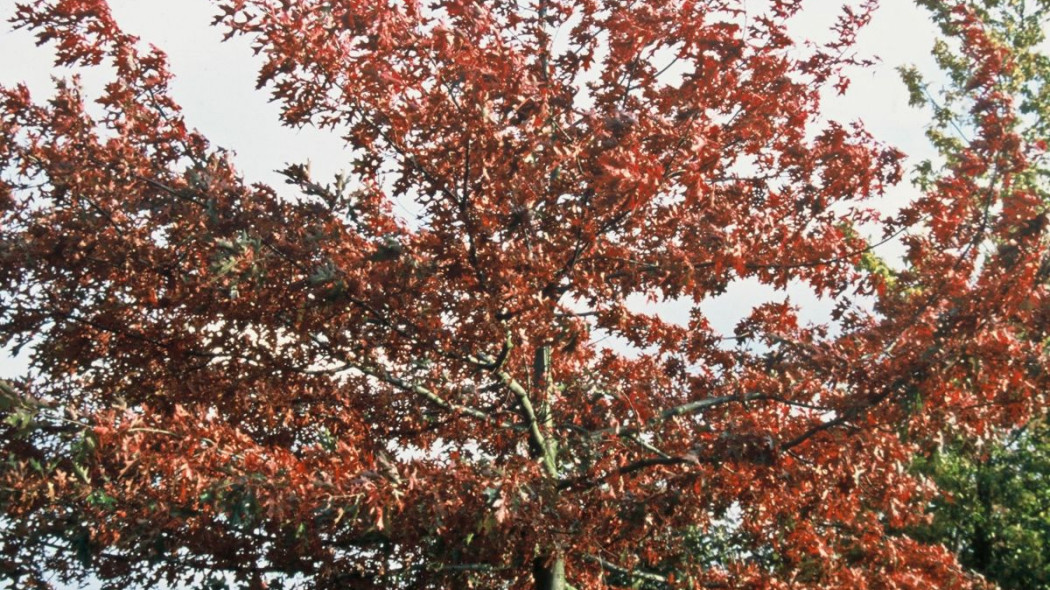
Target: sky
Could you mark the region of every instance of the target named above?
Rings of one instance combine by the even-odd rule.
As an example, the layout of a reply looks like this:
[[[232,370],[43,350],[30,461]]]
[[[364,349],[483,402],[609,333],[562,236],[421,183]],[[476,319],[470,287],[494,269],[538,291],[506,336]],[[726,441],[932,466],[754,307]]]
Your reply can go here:
[[[279,106],[268,101],[267,92],[254,90],[257,65],[247,39],[239,38],[223,43],[220,30],[209,26],[216,9],[206,0],[110,0],[111,9],[122,28],[167,52],[175,78],[171,87],[189,125],[202,131],[216,145],[233,151],[235,164],[248,181],[261,181],[279,188],[285,185],[275,171],[288,163],[310,161],[316,178],[329,178],[346,166],[344,144],[336,135],[311,129],[291,129],[278,125]],[[857,49],[861,55],[877,56],[881,61],[869,70],[856,73],[845,96],[827,96],[824,111],[828,118],[846,122],[860,119],[875,136],[913,156],[913,162],[930,155],[922,133],[928,114],[907,105],[907,94],[894,69],[911,63],[924,72],[935,72],[930,54],[935,30],[923,11],[907,0],[884,0],[872,23],[860,34]],[[51,75],[67,76],[70,71],[52,69],[53,54],[46,48],[35,48],[31,35],[2,23],[0,27],[0,84],[11,85],[24,81],[38,101],[50,96],[53,86]],[[768,300],[774,291],[751,282],[739,282],[723,296],[703,304],[715,327],[728,332],[753,305]],[[840,1],[812,0],[794,25],[799,38],[827,38],[827,27],[835,18]],[[828,309],[802,288],[789,290],[793,301],[804,309],[803,319],[819,320]],[[25,371],[25,354],[15,359],[0,349],[0,378],[14,378]],[[691,302],[665,302],[657,312],[671,318],[687,318]],[[88,71],[83,80],[88,95],[96,94],[105,78]],[[889,197],[887,208],[907,201],[913,189],[903,185]],[[14,11],[14,1],[0,1],[0,19],[6,23]],[[753,7],[763,3],[751,0]]]

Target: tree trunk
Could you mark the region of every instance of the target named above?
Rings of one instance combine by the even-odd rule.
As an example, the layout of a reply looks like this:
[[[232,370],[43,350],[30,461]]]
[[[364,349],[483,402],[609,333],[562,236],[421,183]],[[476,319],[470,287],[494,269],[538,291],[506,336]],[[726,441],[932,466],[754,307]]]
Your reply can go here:
[[[540,450],[547,456],[556,462],[556,450],[553,429],[551,410],[551,395],[552,385],[550,381],[551,363],[551,346],[541,346],[536,350],[533,369],[533,384],[534,390],[542,392],[539,402],[539,419],[547,434],[546,442],[547,448]],[[533,565],[533,577],[536,590],[566,590],[565,567],[564,559],[560,556],[548,555],[535,558]]]
[[[559,557],[553,559],[542,557],[538,557],[534,560],[533,569],[533,574],[535,590],[566,590],[565,573],[565,566],[563,558]]]
[[[993,501],[989,478],[993,476],[988,472],[986,463],[979,463],[976,473],[976,493],[979,510],[974,527],[972,546],[972,568],[978,572],[986,574],[991,566],[993,546],[990,531],[992,525],[990,521],[993,514]]]

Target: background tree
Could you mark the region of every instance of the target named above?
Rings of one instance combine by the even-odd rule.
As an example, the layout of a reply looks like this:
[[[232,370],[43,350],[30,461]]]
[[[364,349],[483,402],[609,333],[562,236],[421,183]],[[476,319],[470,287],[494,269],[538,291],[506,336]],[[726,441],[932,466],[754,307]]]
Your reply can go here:
[[[1044,201],[1031,172],[1046,148],[1020,131],[1015,99],[1001,84],[1024,64],[966,3],[943,6],[943,20],[960,44],[959,69],[970,125],[909,206],[892,219],[875,211],[875,199],[900,177],[900,153],[875,141],[861,127],[820,120],[820,91],[846,88],[852,41],[875,5],[845,6],[828,45],[795,43],[784,25],[801,3],[777,0],[746,16],[738,1],[394,2],[235,0],[218,2],[218,26],[251,38],[263,60],[259,81],[283,107],[283,123],[326,127],[346,138],[349,172],[328,183],[297,163],[283,169],[292,194],[241,179],[227,154],[187,127],[169,93],[164,54],[121,32],[102,0],[54,0],[20,4],[14,22],[57,48],[59,63],[113,70],[93,116],[75,80],[58,81],[53,98],[37,102],[24,87],[3,88],[0,124],[0,336],[5,345],[33,345],[31,374],[4,388],[0,504],[6,517],[0,552],[7,577],[24,586],[96,575],[112,586],[230,579],[250,587],[598,587],[610,583],[706,587],[963,587],[976,583],[944,548],[899,533],[919,521],[932,488],[905,468],[924,436],[949,426],[963,435],[1022,422],[1046,400],[1046,262]],[[807,284],[835,310],[824,325],[804,325],[788,301],[769,301],[740,323],[730,342],[711,329],[700,304],[747,277],[771,285]],[[674,558],[693,549],[669,531],[711,530],[729,520],[739,550],[718,561]],[[879,267],[859,230],[865,223],[906,238],[906,269]],[[637,297],[691,301],[690,321],[676,324],[628,303]],[[393,199],[412,200],[423,213],[412,223],[392,214]],[[617,336],[624,348],[601,347],[598,334]]]
[[[1045,423],[1040,421],[980,448],[964,442],[946,446],[942,451],[917,463],[916,468],[936,481],[941,493],[931,506],[932,521],[910,533],[924,542],[942,543],[957,553],[963,565],[983,575],[1003,589],[1050,589],[1050,487],[1046,484],[1050,473],[1050,441]]]

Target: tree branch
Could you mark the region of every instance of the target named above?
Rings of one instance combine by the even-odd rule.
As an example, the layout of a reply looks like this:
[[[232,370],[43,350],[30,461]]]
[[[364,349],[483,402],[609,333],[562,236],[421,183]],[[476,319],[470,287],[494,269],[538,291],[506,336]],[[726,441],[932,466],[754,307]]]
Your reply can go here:
[[[532,404],[531,398],[525,388],[508,373],[501,370],[496,372],[496,376],[505,387],[513,393],[519,402],[533,441],[536,446],[542,450],[544,468],[551,477],[556,478],[558,474],[556,460],[540,427],[540,421]]]
[[[585,554],[584,558],[601,566],[604,570],[629,577],[638,580],[658,583],[661,584],[670,584],[667,577],[654,573],[636,569],[631,569],[621,566],[597,556],[589,554]]]

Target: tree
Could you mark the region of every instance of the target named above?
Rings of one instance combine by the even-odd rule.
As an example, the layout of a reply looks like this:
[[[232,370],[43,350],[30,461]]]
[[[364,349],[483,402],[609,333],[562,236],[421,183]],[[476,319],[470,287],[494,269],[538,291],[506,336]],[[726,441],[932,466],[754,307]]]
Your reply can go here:
[[[284,168],[290,194],[240,178],[229,155],[188,127],[170,93],[164,55],[121,32],[103,0],[50,0],[19,4],[14,23],[57,47],[59,64],[112,68],[95,117],[75,80],[58,81],[54,97],[37,102],[24,87],[3,88],[0,124],[0,339],[10,347],[32,346],[33,372],[3,389],[2,568],[9,580],[28,586],[95,575],[113,587],[171,582],[262,587],[473,587],[598,588],[605,584],[752,588],[963,587],[980,584],[942,547],[903,534],[921,520],[933,486],[905,468],[926,435],[949,427],[966,435],[1022,422],[1046,400],[1047,262],[1045,200],[1035,173],[1046,147],[1023,133],[1013,94],[1001,84],[1020,64],[970,3],[936,4],[960,48],[958,61],[969,125],[908,207],[892,217],[876,211],[877,196],[901,178],[901,154],[854,125],[821,120],[820,92],[847,89],[847,69],[865,63],[850,48],[876,4],[845,5],[828,44],[798,44],[785,28],[800,2],[773,0],[758,14],[734,0],[635,2],[584,0],[395,2],[224,0],[215,24],[251,38],[263,60],[258,82],[282,105],[285,125],[315,125],[346,137],[349,170],[331,181],[314,178],[305,163]],[[711,328],[700,304],[744,277],[779,287],[807,284],[835,311],[827,324],[805,325],[788,300],[759,305],[728,340]],[[871,226],[906,243],[904,267],[888,268],[862,233]],[[630,304],[637,297],[693,303],[685,326]],[[713,530],[730,539],[716,559],[696,559],[696,539],[711,541]],[[423,216],[413,223],[392,213],[394,198],[417,202]],[[617,336],[624,347],[601,347],[599,334]]]
[[[961,442],[918,462],[916,467],[936,481],[943,494],[931,505],[932,522],[917,528],[911,535],[926,542],[943,543],[958,554],[963,565],[980,573],[1005,590],[1036,590],[1050,588],[1050,524],[1047,519],[1050,502],[1050,488],[1045,484],[1050,472],[1050,445],[1046,424],[1039,420],[1026,428],[1016,430],[992,444],[980,448]]]
[[[935,433],[929,437],[926,453],[916,461],[915,470],[933,479],[940,491],[928,507],[933,520],[918,526],[909,534],[925,542],[943,543],[959,555],[961,563],[1005,589],[1050,588],[1046,511],[1047,507],[1048,439],[1045,409],[1022,426],[1006,430],[992,429],[976,440],[967,433]],[[997,1],[979,3],[974,8],[988,35],[1009,49],[1013,67],[997,75],[1000,92],[1013,98],[1020,114],[1014,129],[1023,140],[1034,145],[1046,140],[1050,118],[1050,61],[1043,48],[1050,19],[1050,2]],[[968,110],[967,84],[970,69],[958,48],[949,42],[956,33],[951,12],[937,3],[927,3],[947,39],[936,44],[934,54],[949,80],[944,90],[934,93],[914,70],[902,71],[915,103],[929,105],[936,114],[928,136],[947,160],[960,152],[963,129],[973,128],[975,110]],[[1044,152],[1029,160],[1029,167],[1013,181],[1046,200],[1046,180],[1050,173]],[[1000,241],[994,248],[1006,264],[1012,264],[1013,243]],[[935,166],[928,161],[919,166],[919,184],[927,184]],[[1024,335],[1046,346],[1045,336],[1037,332]],[[1014,231],[1025,233],[1036,229],[1023,226]],[[1046,263],[1038,271],[1045,281]]]

